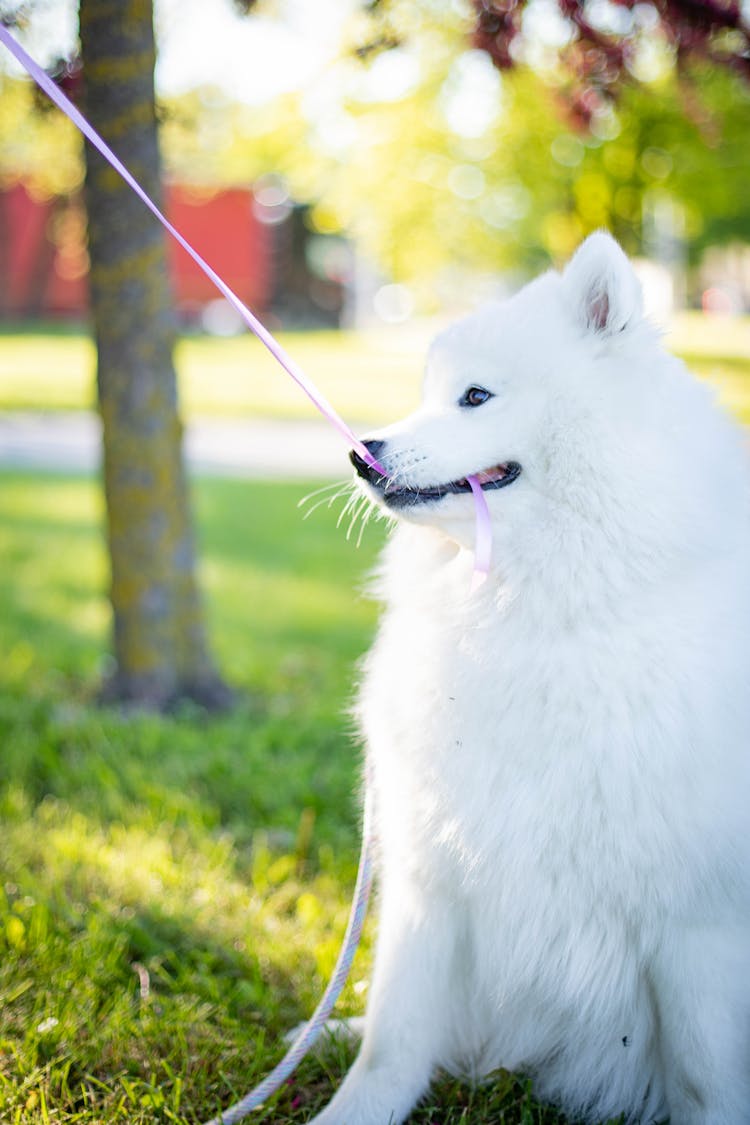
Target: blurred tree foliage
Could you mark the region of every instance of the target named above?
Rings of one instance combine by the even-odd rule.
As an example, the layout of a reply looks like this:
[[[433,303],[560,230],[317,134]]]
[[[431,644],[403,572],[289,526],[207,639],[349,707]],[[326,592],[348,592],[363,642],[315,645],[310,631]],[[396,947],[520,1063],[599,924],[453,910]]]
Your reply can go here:
[[[466,22],[456,14],[436,20],[424,2],[411,3],[412,23],[390,31],[402,44],[364,62],[345,58],[312,100],[308,95],[287,96],[262,111],[230,105],[216,92],[197,92],[169,108],[164,127],[165,147],[173,174],[201,182],[249,182],[260,172],[272,170],[287,174],[297,197],[314,201],[312,219],[322,231],[350,229],[373,257],[396,279],[433,278],[445,269],[534,267],[566,256],[589,230],[607,225],[633,254],[649,248],[649,217],[655,203],[666,197],[676,203],[681,231],[693,260],[710,244],[750,238],[750,198],[747,191],[747,154],[750,149],[750,84],[703,60],[678,79],[668,51],[643,62],[641,81],[623,85],[617,101],[603,101],[583,130],[566,114],[565,81],[548,62],[538,70],[523,67],[499,76],[481,52],[465,49]]]
[[[645,50],[651,50],[656,40],[661,50],[670,54],[679,72],[700,59],[750,80],[750,26],[740,0],[608,0],[557,0],[559,61],[569,83],[568,112],[580,122],[587,125],[602,103],[617,98],[621,87],[632,77],[638,78]],[[474,15],[473,38],[476,46],[487,52],[499,70],[508,70],[528,60],[530,46],[533,59],[535,33],[534,16],[543,7],[538,0],[471,0]],[[387,0],[369,0],[368,10],[375,19],[387,18]]]
[[[750,83],[737,73],[743,56],[720,17],[699,27],[684,24],[676,2],[667,14],[663,4],[599,4],[599,25],[594,27],[591,6],[577,1],[483,3],[478,21],[471,7],[428,0],[377,0],[362,6],[349,29],[350,50],[312,92],[286,97],[261,111],[230,105],[215,91],[199,91],[169,108],[163,132],[169,167],[184,180],[247,182],[268,169],[287,174],[296,196],[314,202],[312,220],[322,232],[348,228],[392,277],[413,282],[463,268],[533,268],[565,257],[588,231],[607,225],[633,254],[650,248],[650,217],[662,199],[671,199],[689,253],[695,261],[707,245],[750,237],[750,197],[747,191],[747,154],[750,149]],[[485,50],[466,49],[479,36],[488,12],[503,8],[514,16],[513,67],[498,73]]]
[[[48,103],[44,103],[31,82],[14,80],[5,75],[0,75],[0,187],[21,179],[34,191],[42,195],[69,194],[81,186],[83,179],[83,152],[77,128]]]
[[[349,48],[312,88],[258,108],[233,103],[219,89],[200,89],[161,106],[162,140],[168,174],[201,187],[247,184],[268,171],[284,174],[298,199],[313,202],[311,221],[323,232],[348,229],[391,276],[434,287],[446,273],[467,268],[535,268],[566,256],[588,230],[607,225],[633,254],[649,248],[649,217],[660,200],[672,200],[691,258],[696,259],[707,245],[750,238],[750,196],[747,191],[747,154],[750,150],[750,83],[709,56],[728,47],[727,34],[695,39],[692,56],[659,22],[655,5],[602,4],[598,34],[619,45],[618,66],[580,62],[588,47],[580,25],[587,6],[569,2],[577,33],[573,37],[556,0],[506,4],[514,20],[512,68],[498,72],[484,50],[468,49],[479,26],[472,6],[425,0],[383,0],[360,7],[348,28]],[[41,141],[59,153],[58,168],[76,168],[67,131],[32,138],[20,125],[22,94],[7,100],[4,89],[0,105],[18,105],[16,134],[24,137],[14,154],[0,153],[0,176],[20,159],[34,172]],[[579,107],[584,77],[596,96],[587,100],[585,122]],[[497,2],[483,5],[482,12],[499,11]]]

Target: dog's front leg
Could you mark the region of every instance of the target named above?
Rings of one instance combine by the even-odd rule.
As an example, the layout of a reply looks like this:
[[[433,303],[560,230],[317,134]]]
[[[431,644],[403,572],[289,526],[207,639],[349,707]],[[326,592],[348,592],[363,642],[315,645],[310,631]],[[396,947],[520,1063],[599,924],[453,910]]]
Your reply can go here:
[[[750,1125],[750,935],[746,929],[728,925],[667,935],[651,969],[659,1020],[660,1042],[672,1125]]]
[[[452,941],[448,910],[437,911],[432,899],[428,912],[420,889],[414,882],[400,874],[397,882],[386,878],[381,906],[375,967],[359,1056],[330,1105],[313,1121],[312,1125],[400,1125],[426,1090],[434,1068],[441,1055],[446,1025],[445,997],[451,957]]]

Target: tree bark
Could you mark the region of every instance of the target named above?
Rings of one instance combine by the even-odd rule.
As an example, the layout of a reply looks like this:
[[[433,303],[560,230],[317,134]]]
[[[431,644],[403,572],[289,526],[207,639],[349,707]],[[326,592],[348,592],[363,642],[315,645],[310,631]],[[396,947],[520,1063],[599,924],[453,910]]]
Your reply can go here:
[[[173,359],[174,327],[163,231],[138,198],[96,151],[86,144],[86,185],[89,231],[91,305],[98,356],[97,380],[99,408],[103,425],[103,464],[111,569],[115,670],[104,691],[105,697],[163,710],[186,696],[209,706],[227,704],[230,695],[217,673],[209,653],[195,574],[195,559]],[[155,51],[151,0],[80,0],[80,31],[86,111],[91,121],[157,203],[162,193],[154,95]]]

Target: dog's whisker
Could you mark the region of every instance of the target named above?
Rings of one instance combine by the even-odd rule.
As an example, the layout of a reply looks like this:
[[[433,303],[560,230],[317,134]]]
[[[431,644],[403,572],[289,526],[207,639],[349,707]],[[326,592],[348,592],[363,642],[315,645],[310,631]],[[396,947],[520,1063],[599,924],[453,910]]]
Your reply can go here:
[[[335,501],[342,495],[342,493],[338,493],[330,498],[324,498],[319,500],[308,508],[303,515],[303,519],[306,520],[316,511],[323,506],[330,508]]]
[[[346,539],[349,540],[351,536],[353,529],[362,513],[369,503],[368,497],[360,497],[360,502],[354,506],[353,511],[346,535]]]
[[[322,495],[322,494],[341,487],[345,483],[351,483],[348,481],[337,480],[326,484],[308,493],[298,501],[297,506],[302,507],[311,500]]]
[[[356,543],[357,550],[361,545],[365,529],[372,518],[374,514],[378,513],[379,509],[371,502],[369,502],[364,512]]]
[[[347,484],[336,494],[329,499],[326,506],[330,509],[337,500],[349,493],[355,494],[357,490],[354,482],[347,482]]]
[[[342,509],[338,516],[336,526],[339,528],[344,520],[361,498],[361,493],[357,491],[354,491]]]
[[[355,488],[354,481],[339,481],[311,493],[298,502],[298,508],[307,502],[307,509],[303,516],[305,520],[319,508],[324,505],[330,509],[339,499]],[[326,495],[331,489],[335,489],[331,495]]]

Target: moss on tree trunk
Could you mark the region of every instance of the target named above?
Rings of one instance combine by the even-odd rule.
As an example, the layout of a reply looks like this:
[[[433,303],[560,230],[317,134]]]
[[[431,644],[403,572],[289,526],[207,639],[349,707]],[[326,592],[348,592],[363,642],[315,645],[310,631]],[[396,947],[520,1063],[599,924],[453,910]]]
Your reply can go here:
[[[107,504],[116,669],[106,689],[106,696],[162,710],[186,696],[211,706],[226,703],[229,697],[209,655],[195,573],[195,554],[182,449],[182,434],[173,361],[174,327],[163,231],[141,202],[96,151],[87,145],[86,181],[91,267],[91,301],[98,356],[97,382],[104,443],[103,471]],[[160,200],[160,170],[153,83],[155,52],[151,0],[80,0],[80,29],[87,113],[92,122],[154,199]]]

